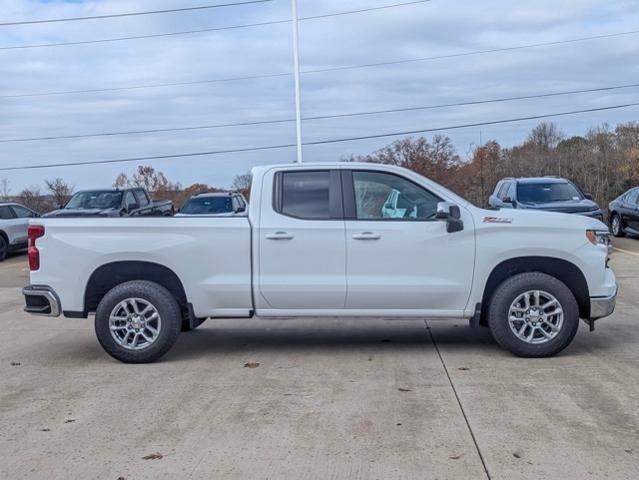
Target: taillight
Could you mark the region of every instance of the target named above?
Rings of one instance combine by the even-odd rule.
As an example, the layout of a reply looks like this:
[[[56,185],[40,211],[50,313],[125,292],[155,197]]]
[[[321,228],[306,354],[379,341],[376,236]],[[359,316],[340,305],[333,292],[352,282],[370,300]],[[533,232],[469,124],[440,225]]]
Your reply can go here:
[[[28,225],[28,258],[30,270],[33,271],[38,270],[40,266],[40,257],[39,252],[36,246],[36,239],[44,236],[45,232],[44,226],[40,225]]]

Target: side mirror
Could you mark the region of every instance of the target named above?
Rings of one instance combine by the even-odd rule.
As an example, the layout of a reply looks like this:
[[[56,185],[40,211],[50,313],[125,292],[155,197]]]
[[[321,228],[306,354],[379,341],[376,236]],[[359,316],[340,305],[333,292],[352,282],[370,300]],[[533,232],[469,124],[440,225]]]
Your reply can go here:
[[[241,213],[246,211],[246,207],[245,206],[241,206],[236,209],[236,213]]]
[[[447,233],[452,233],[460,231],[464,228],[461,218],[461,211],[459,206],[451,202],[439,202],[437,205],[436,219],[446,221]]]
[[[592,194],[588,193],[584,193],[584,197],[589,200],[593,200],[593,198]]]
[[[127,209],[129,212],[135,210],[140,209],[140,205],[137,203],[133,203],[128,205]]]

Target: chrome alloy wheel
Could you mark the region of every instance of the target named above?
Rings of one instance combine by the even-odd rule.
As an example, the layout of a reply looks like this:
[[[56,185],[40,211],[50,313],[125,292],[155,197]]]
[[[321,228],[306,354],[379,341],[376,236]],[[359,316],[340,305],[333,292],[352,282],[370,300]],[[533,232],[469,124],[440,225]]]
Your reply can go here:
[[[615,236],[618,236],[621,230],[621,226],[619,217],[615,214],[612,219],[612,231]]]
[[[519,295],[512,303],[509,309],[509,325],[512,332],[522,341],[532,344],[543,344],[555,338],[562,328],[564,317],[562,306],[554,296],[546,292],[538,290],[532,290]]]
[[[148,347],[157,340],[161,330],[161,318],[155,306],[146,300],[139,298],[128,298],[118,303],[112,311],[109,317],[109,326],[112,337],[120,346],[130,350],[139,350]]]

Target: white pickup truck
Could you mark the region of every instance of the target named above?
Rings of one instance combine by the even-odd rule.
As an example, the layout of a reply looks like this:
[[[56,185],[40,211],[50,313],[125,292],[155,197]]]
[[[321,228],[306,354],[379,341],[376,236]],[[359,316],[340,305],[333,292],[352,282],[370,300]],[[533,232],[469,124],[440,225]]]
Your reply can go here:
[[[594,320],[613,313],[618,285],[608,264],[610,234],[604,223],[584,216],[526,210],[483,210],[439,185],[409,170],[387,165],[351,163],[321,163],[253,168],[251,203],[246,216],[159,218],[57,218],[32,220],[29,230],[29,259],[32,284],[24,289],[27,313],[84,318],[95,312],[95,333],[106,352],[124,362],[141,363],[158,359],[174,345],[181,330],[191,330],[207,318],[306,317],[461,318],[489,327],[497,343],[519,356],[541,357],[555,355],[573,340],[581,317],[593,328]]]

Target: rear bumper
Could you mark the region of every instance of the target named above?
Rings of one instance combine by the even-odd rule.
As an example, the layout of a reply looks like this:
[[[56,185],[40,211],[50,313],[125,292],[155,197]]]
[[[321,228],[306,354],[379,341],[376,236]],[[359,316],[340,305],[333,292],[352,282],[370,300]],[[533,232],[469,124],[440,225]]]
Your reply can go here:
[[[25,297],[25,304],[24,311],[36,315],[56,317],[60,316],[61,310],[60,300],[54,290],[47,286],[35,285],[30,285],[25,287],[22,292]]]
[[[617,291],[611,296],[591,298],[590,301],[590,319],[594,320],[608,316],[612,314],[615,308],[616,304]]]

